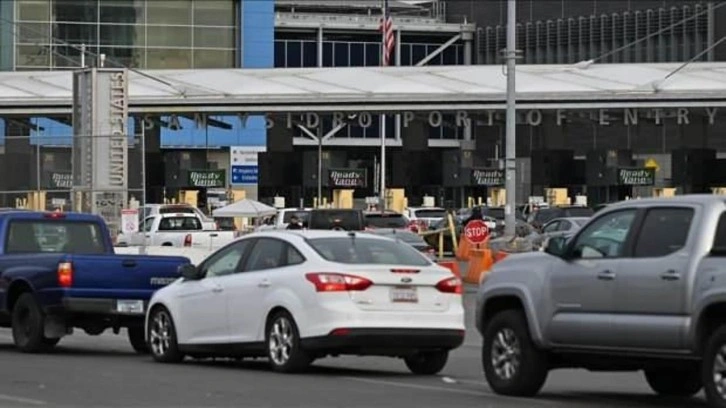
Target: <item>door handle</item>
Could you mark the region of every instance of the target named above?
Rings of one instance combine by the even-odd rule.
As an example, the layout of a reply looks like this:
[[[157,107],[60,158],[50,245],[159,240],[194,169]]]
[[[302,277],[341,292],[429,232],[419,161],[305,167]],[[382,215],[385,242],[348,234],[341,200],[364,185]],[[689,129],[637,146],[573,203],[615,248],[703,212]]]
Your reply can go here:
[[[605,271],[601,272],[597,275],[597,277],[598,279],[603,280],[614,280],[616,276],[614,273],[608,270]]]
[[[125,267],[135,267],[137,264],[135,260],[123,260],[122,262],[122,266]]]
[[[670,270],[665,273],[661,275],[661,279],[668,281],[672,281],[679,280],[681,276],[674,270]]]
[[[218,237],[218,234],[216,233],[212,233],[211,232],[210,237]]]
[[[263,288],[269,287],[271,284],[269,280],[264,280],[258,283],[258,287]]]
[[[219,293],[223,291],[223,287],[219,286],[216,286],[212,288],[212,292],[217,293]]]

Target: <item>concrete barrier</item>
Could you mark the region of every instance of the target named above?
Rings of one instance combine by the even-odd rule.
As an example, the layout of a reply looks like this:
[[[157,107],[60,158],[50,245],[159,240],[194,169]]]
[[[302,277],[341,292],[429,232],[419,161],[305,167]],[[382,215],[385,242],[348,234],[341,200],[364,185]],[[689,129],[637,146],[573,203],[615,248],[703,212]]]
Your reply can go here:
[[[146,255],[165,256],[181,256],[190,259],[192,264],[197,265],[201,263],[207,257],[216,250],[182,247],[156,246],[148,246],[146,249]],[[115,247],[114,249],[116,254],[139,255],[142,247],[135,246],[130,247]]]

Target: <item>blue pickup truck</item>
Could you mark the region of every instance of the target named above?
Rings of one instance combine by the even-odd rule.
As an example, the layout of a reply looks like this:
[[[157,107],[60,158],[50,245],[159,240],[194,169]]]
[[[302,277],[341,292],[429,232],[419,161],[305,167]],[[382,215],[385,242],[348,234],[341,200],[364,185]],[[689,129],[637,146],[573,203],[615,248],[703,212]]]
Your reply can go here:
[[[0,211],[0,327],[11,327],[15,346],[23,352],[42,352],[55,346],[63,336],[71,334],[74,328],[81,329],[90,335],[98,335],[110,328],[117,334],[125,327],[132,347],[139,353],[147,352],[144,329],[144,316],[148,301],[156,290],[174,281],[180,276],[178,270],[181,265],[191,263],[186,257],[176,257],[115,254],[109,231],[103,219],[96,215],[76,213],[16,211]]]

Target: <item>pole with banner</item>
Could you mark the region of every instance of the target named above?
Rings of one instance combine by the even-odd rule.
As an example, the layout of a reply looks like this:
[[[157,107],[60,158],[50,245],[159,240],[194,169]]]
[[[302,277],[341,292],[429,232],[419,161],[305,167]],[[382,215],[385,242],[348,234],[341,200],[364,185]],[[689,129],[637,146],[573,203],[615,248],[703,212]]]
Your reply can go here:
[[[505,190],[506,194],[505,217],[505,236],[512,239],[516,233],[516,219],[515,215],[516,205],[516,103],[515,71],[516,63],[516,0],[508,0],[507,37],[506,59],[507,75],[506,120],[506,136],[505,147],[506,151],[505,162]]]
[[[382,52],[381,61],[381,65],[385,67],[390,65],[390,60],[395,44],[393,28],[393,23],[389,8],[388,0],[383,0],[382,18],[380,27],[382,34],[382,41],[381,48]],[[379,189],[381,205],[381,210],[385,211],[386,207],[386,119],[386,115],[382,113],[380,117],[381,130],[380,188]]]

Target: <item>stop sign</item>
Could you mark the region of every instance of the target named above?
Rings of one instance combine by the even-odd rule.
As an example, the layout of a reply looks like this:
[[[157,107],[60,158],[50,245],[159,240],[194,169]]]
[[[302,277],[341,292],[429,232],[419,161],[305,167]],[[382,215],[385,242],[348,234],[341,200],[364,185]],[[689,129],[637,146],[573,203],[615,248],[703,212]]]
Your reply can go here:
[[[472,220],[465,226],[464,231],[465,238],[472,244],[479,244],[483,242],[488,238],[489,234],[489,230],[484,221],[480,220]]]

